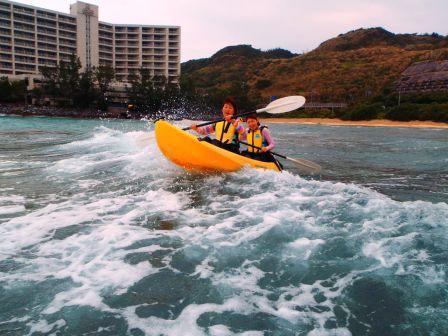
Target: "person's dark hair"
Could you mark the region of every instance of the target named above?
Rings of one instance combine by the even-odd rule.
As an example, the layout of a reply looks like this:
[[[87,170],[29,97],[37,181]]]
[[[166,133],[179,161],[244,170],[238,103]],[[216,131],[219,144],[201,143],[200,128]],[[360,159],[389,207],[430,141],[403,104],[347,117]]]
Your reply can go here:
[[[258,116],[257,113],[254,113],[249,115],[245,118],[248,119],[253,119],[258,120]]]
[[[257,122],[260,127],[260,122],[259,122],[257,113],[254,113],[249,115],[245,118],[247,122],[248,119],[253,119],[257,121]]]
[[[223,106],[224,104],[228,104],[232,105],[232,106],[234,110],[234,114],[237,114],[238,113],[238,109],[236,104],[233,98],[231,97],[227,97],[224,101]]]

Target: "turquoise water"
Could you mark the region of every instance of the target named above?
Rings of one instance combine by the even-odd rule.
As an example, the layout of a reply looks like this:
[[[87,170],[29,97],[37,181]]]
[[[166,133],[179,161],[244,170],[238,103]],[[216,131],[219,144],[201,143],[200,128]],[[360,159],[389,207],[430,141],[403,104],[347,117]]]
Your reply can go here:
[[[446,335],[448,328],[448,295],[447,274],[448,252],[448,130],[318,126],[275,124],[269,125],[278,142],[277,151],[292,157],[303,157],[323,165],[323,175],[314,177],[303,176],[285,161],[288,172],[282,173],[247,169],[237,173],[193,176],[172,165],[158,152],[151,123],[140,121],[114,121],[3,117],[0,125],[0,335],[381,335]]]

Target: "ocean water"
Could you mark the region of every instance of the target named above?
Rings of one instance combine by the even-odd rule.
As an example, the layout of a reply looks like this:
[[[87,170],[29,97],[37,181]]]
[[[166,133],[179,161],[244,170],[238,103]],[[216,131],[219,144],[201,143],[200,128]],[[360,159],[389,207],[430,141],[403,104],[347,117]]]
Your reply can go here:
[[[351,127],[275,124],[269,125],[278,142],[277,151],[292,157],[302,157],[318,163],[325,169],[321,176],[303,176],[286,161],[284,173],[248,169],[232,174],[191,175],[165,160],[155,144],[153,124],[143,121],[78,120],[58,118],[26,118],[1,116],[0,121],[0,335],[372,335],[448,335],[448,329],[448,130]]]

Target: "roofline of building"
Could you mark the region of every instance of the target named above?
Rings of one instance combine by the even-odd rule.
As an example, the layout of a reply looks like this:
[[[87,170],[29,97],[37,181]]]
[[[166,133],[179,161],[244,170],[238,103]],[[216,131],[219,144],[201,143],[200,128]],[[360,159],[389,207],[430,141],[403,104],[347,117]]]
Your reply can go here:
[[[159,25],[129,24],[113,23],[102,21],[97,21],[101,24],[104,24],[121,27],[134,27],[163,28],[181,28],[181,26],[173,25]],[[37,10],[42,10],[48,12],[54,13],[55,14],[59,14],[70,17],[75,18],[77,16],[69,13],[61,12],[41,7],[38,7],[30,5],[23,3],[7,0],[1,0],[1,2],[4,2]],[[87,4],[91,5],[90,4],[82,1],[78,1]]]
[[[31,8],[29,9],[42,10],[48,12],[50,12],[56,14],[60,14],[74,18],[76,18],[76,15],[73,15],[69,13],[61,12],[45,8],[41,7],[38,7],[30,5],[23,3],[7,0],[1,0],[1,2],[4,2],[24,7]]]
[[[152,28],[181,28],[181,26],[169,25],[153,25],[135,24],[124,24],[118,23],[120,24],[107,22],[102,21],[98,21],[100,25],[101,24],[105,24],[118,27],[142,27],[147,28],[145,27]]]

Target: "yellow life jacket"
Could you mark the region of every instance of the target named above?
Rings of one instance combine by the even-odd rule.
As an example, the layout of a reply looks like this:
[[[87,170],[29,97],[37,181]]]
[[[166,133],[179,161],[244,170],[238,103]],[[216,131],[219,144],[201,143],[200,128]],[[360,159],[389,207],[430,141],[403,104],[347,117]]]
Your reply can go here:
[[[249,129],[247,135],[247,143],[251,145],[253,145],[248,147],[248,152],[252,152],[257,153],[261,151],[261,150],[254,147],[251,147],[254,146],[261,148],[264,147],[268,145],[267,141],[264,138],[262,134],[262,130],[268,126],[262,126],[260,127],[254,131]]]
[[[215,135],[216,139],[220,141],[222,143],[230,144],[234,142],[235,142],[235,128],[231,122],[223,121],[216,123],[215,128]]]

